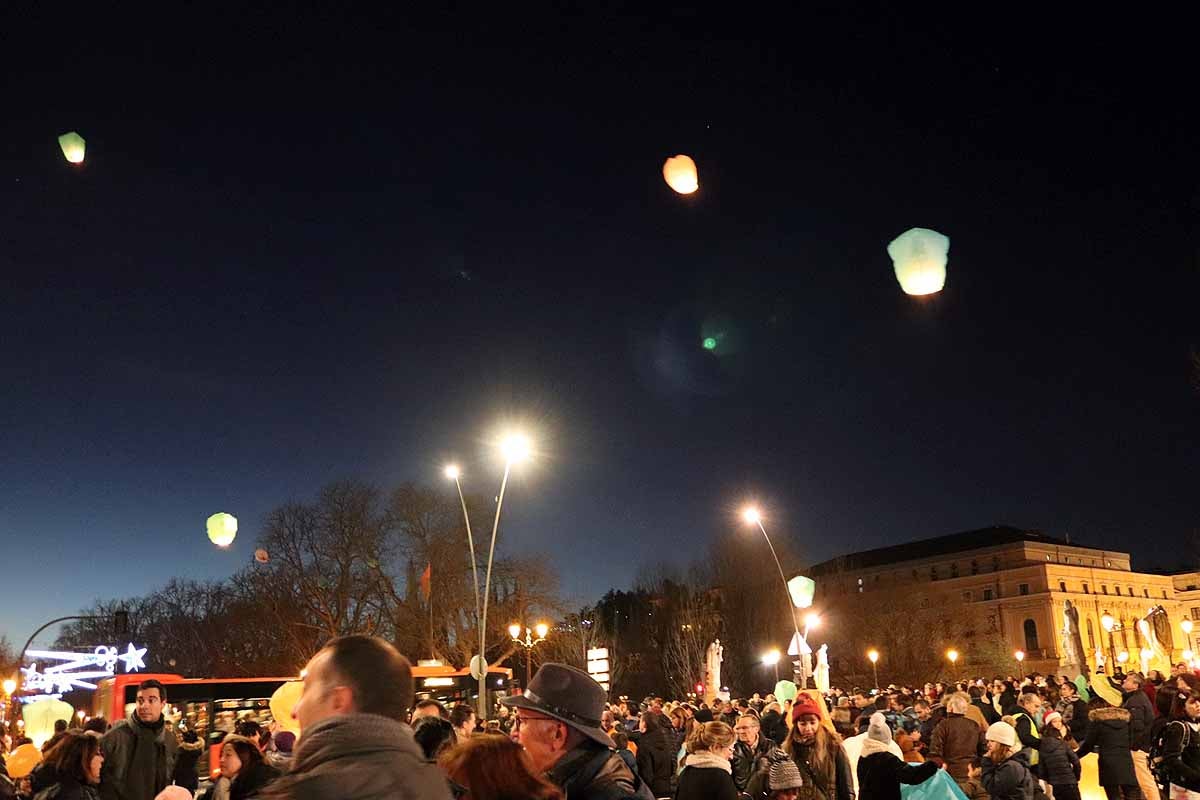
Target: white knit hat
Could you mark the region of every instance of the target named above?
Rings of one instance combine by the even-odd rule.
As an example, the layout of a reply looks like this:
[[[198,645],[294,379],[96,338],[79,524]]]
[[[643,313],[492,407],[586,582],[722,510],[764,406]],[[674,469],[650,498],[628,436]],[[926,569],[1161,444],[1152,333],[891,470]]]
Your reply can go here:
[[[986,733],[986,739],[989,741],[995,741],[1010,747],[1016,746],[1017,738],[1017,734],[1014,728],[1006,722],[1000,721],[989,726]]]

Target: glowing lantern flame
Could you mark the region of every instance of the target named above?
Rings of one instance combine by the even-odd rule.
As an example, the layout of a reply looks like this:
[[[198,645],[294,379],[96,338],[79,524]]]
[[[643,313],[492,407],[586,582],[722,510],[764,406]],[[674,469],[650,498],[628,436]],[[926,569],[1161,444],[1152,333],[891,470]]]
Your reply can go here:
[[[76,132],[72,131],[59,136],[58,141],[64,156],[68,162],[75,164],[81,163],[85,160],[86,143],[85,139]]]
[[[254,556],[256,561],[261,564],[266,564],[269,560],[269,553],[264,549],[260,548],[255,550]]]
[[[54,734],[54,725],[57,720],[63,720],[70,721],[75,713],[75,709],[67,703],[57,699],[43,699],[26,704],[22,709],[22,717],[25,723],[25,735],[31,739],[38,748]]]
[[[949,242],[949,238],[938,232],[923,228],[911,228],[889,243],[887,251],[893,262],[896,276],[904,292],[914,296],[928,295],[942,290],[945,284]]]
[[[815,588],[815,582],[810,578],[803,576],[797,576],[788,581],[787,586],[789,594],[795,608],[807,608],[812,605]]]
[[[207,520],[207,534],[210,541],[221,547],[227,547],[234,541],[237,531],[237,519],[233,515],[222,512],[210,516]]]
[[[690,194],[696,192],[698,188],[698,177],[696,165],[691,157],[681,154],[667,159],[663,166],[663,176],[667,184],[676,192],[682,194]]]

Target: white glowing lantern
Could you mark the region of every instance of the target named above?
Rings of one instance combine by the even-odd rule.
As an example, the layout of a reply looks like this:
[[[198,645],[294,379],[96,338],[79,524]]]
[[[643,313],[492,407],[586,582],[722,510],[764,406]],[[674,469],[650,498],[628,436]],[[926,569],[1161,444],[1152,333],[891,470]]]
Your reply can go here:
[[[233,515],[223,512],[210,516],[207,520],[207,534],[210,541],[221,547],[227,547],[234,541],[237,531],[237,519]]]
[[[35,745],[39,747],[54,734],[54,723],[60,719],[69,723],[75,713],[75,709],[69,704],[57,699],[47,698],[23,705],[22,716],[25,723],[24,730],[25,735],[31,738]]]
[[[81,163],[85,160],[86,144],[85,139],[76,132],[72,131],[58,136],[58,141],[64,156],[68,162],[75,164]]]
[[[681,194],[690,194],[696,192],[698,188],[698,176],[696,164],[689,156],[681,154],[667,159],[663,166],[663,176],[667,184],[675,191]]]
[[[904,292],[916,296],[932,294],[942,290],[945,283],[950,238],[933,230],[922,228],[910,228],[888,244],[887,251],[893,262],[896,276]]]

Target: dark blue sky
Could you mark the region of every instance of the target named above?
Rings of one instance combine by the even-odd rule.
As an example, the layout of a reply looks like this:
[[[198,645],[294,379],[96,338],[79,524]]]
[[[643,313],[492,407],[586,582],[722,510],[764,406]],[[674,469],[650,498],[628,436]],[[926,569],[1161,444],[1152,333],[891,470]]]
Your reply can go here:
[[[493,492],[500,475],[482,442],[506,418],[527,421],[543,455],[511,488],[503,528],[514,551],[548,553],[580,600],[629,583],[640,562],[698,557],[712,536],[740,535],[731,511],[754,495],[809,558],[1003,522],[1135,553],[1135,564],[1189,564],[1196,550],[1200,397],[1190,385],[1190,350],[1199,346],[1194,68],[1161,30],[1148,40],[1129,21],[1028,25],[808,10],[803,18],[644,17],[635,3],[524,19],[198,9],[189,18],[92,16],[64,29],[56,9],[35,5],[6,30],[0,151],[0,349],[7,381],[0,399],[0,533],[8,568],[2,631],[20,643],[38,623],[102,596],[136,594],[172,576],[225,576],[249,559],[263,513],[337,478],[436,482],[446,457],[463,459],[471,486]],[[885,245],[917,224],[951,237],[949,283],[939,298],[918,301],[898,291]],[[680,198],[660,181],[662,159],[689,152],[701,169],[701,192]],[[204,539],[204,518],[221,509],[240,516],[243,533],[228,553]],[[83,169],[63,163],[54,137],[75,128],[89,140]],[[715,356],[699,345],[713,329],[726,335]]]

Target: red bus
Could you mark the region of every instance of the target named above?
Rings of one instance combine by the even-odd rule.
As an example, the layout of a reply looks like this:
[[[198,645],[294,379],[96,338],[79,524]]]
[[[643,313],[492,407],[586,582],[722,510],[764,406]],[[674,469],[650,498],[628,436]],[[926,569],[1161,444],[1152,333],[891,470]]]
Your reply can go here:
[[[197,765],[201,776],[218,774],[220,740],[241,720],[255,720],[265,727],[274,720],[269,707],[270,697],[280,685],[297,677],[203,678],[188,678],[175,674],[143,673],[126,673],[99,681],[92,702],[92,716],[103,716],[111,722],[127,718],[134,706],[137,686],[144,680],[155,679],[165,685],[167,696],[166,718],[176,729],[193,731],[209,745]],[[461,702],[475,703],[478,693],[478,683],[467,670],[444,666],[413,666],[416,699],[432,698],[447,704]],[[492,667],[487,682],[488,708],[493,708],[496,701],[510,692],[512,669]]]

